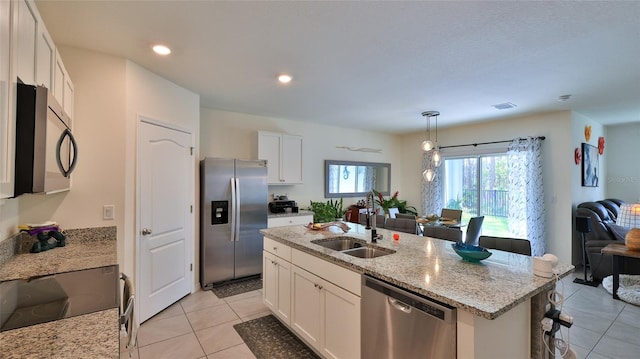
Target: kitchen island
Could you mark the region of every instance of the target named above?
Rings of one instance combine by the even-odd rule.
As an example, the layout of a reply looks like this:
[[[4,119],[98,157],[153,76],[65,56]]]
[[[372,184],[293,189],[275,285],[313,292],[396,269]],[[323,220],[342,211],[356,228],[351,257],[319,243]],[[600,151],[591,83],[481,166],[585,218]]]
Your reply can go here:
[[[361,294],[348,273],[359,275],[365,274],[453,307],[457,308],[457,356],[463,358],[505,357],[518,358],[543,357],[544,353],[539,323],[543,316],[547,292],[555,287],[555,279],[539,277],[533,274],[532,257],[495,250],[490,250],[494,255],[479,263],[464,262],[451,248],[451,242],[430,238],[401,233],[398,242],[392,239],[393,232],[382,229],[377,230],[385,238],[374,245],[396,252],[379,258],[358,258],[311,243],[315,240],[345,235],[370,242],[370,232],[360,225],[349,223],[351,229],[345,234],[337,227],[331,227],[327,230],[317,231],[300,226],[294,226],[261,230],[265,237],[265,255],[271,255],[272,243],[281,243],[290,248],[291,272],[297,270],[296,257],[303,269],[324,278],[304,266],[318,259],[347,271],[335,276],[335,281],[325,281],[331,284],[336,284],[357,297]],[[556,268],[559,278],[573,272],[573,265],[559,264]],[[265,296],[267,291],[268,278],[265,271]],[[295,309],[295,297],[290,306]]]
[[[119,342],[119,308],[113,308],[96,312],[6,331],[0,333],[0,352],[3,358],[118,358],[120,353]],[[24,244],[26,237],[13,239],[14,243],[3,243],[3,259],[0,265],[0,281],[8,281],[18,279],[26,280],[48,275],[117,265],[116,246],[116,227],[111,227],[67,230],[66,246],[55,248],[36,254],[28,253],[29,243]],[[6,253],[9,249],[13,253]]]

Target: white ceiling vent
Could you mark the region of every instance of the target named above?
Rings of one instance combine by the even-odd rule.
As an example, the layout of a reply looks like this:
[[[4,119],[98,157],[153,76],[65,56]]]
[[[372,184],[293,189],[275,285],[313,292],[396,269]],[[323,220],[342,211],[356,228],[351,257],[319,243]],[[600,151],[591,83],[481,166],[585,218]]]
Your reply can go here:
[[[495,108],[496,109],[500,110],[504,110],[511,109],[516,107],[518,106],[512,103],[508,102],[507,103],[503,103],[494,105],[491,106]]]

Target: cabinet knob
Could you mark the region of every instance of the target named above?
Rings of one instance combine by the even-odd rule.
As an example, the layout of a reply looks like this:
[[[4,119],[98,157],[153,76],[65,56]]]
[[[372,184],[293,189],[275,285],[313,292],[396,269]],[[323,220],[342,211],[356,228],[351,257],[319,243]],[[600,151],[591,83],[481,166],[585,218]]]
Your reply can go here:
[[[277,251],[278,247],[273,247],[273,250],[276,251]]]
[[[320,290],[324,289],[323,288],[323,286],[319,285],[318,288]]]

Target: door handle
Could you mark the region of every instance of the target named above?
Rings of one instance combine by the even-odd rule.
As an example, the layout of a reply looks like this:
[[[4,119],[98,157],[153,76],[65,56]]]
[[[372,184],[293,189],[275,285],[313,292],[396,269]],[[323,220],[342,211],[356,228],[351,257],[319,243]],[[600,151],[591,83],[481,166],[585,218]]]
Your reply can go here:
[[[143,236],[144,235],[148,235],[152,234],[152,230],[148,228],[143,228],[141,232]]]
[[[390,297],[388,297],[388,302],[395,308],[401,311],[406,313],[410,313],[411,311],[411,307],[408,305],[400,301]]]

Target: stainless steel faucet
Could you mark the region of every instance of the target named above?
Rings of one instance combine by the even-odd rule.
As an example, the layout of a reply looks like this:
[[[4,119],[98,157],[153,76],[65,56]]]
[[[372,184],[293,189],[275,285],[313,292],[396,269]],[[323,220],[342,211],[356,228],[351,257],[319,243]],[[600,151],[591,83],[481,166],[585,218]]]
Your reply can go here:
[[[367,195],[367,212],[368,224],[367,229],[370,228],[371,230],[371,242],[376,243],[378,239],[382,239],[382,235],[377,235],[376,230],[376,225],[375,202],[375,195],[372,189]],[[369,203],[371,203],[371,210],[369,210]]]

